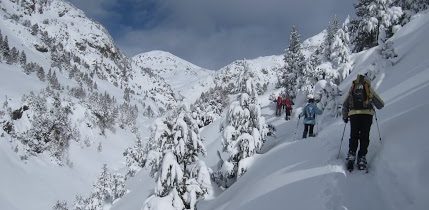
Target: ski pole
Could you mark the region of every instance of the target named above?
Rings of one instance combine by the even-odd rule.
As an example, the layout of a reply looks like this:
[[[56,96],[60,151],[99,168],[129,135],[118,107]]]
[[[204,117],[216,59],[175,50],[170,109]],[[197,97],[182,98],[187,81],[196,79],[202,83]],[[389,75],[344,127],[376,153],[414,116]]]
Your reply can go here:
[[[376,112],[373,113],[375,113],[375,117],[378,131],[380,143],[382,144],[382,140],[380,131],[379,127],[378,120]]]
[[[345,123],[342,135],[340,145],[339,151],[337,157],[338,160],[339,158],[339,157],[341,150],[343,140],[344,136],[347,123]]]
[[[294,137],[297,133],[298,128],[300,119],[300,117],[297,122],[297,124],[294,135]]]

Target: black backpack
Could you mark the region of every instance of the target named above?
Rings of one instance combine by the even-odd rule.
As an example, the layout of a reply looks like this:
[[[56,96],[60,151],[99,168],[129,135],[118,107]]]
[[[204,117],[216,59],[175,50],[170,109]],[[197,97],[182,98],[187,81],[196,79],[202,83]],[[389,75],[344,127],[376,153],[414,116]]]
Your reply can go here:
[[[360,80],[361,81],[357,80],[358,81],[354,81],[350,92],[350,96],[351,102],[350,104],[352,109],[358,109],[356,110],[367,109],[371,109],[372,107],[370,98],[371,98],[370,88],[368,82]]]

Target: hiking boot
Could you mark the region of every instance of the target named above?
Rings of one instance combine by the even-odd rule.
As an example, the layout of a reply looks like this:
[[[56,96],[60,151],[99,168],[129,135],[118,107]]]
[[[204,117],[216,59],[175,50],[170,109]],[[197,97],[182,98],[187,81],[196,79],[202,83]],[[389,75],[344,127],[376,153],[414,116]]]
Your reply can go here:
[[[367,166],[367,162],[365,156],[361,156],[363,157],[359,157],[358,160],[358,166],[359,170],[365,170]]]
[[[356,155],[354,153],[350,152],[349,152],[346,158],[347,161],[355,161],[356,157]]]

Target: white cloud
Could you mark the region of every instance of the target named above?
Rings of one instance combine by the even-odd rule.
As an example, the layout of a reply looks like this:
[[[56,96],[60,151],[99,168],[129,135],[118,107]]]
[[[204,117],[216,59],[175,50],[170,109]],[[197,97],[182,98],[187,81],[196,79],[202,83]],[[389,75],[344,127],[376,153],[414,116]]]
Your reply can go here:
[[[325,0],[321,1],[307,0],[215,0],[140,0],[127,0],[138,4],[147,1],[157,2],[152,12],[153,19],[148,21],[152,21],[151,27],[141,27],[122,22],[124,31],[114,33],[118,45],[129,55],[134,55],[146,51],[158,49],[168,51],[201,66],[209,68],[216,69],[236,59],[257,57],[258,56],[283,53],[287,45],[290,29],[293,24],[297,25],[304,39],[317,33],[327,26],[331,17],[335,14],[344,19],[349,13],[353,13],[353,0]],[[108,18],[112,11],[106,11],[102,9],[97,10],[97,4],[104,8],[122,2],[115,0],[96,0],[92,3],[82,0],[71,0],[72,2],[79,1],[83,5],[94,8],[93,15],[103,18]],[[136,11],[135,18],[139,18],[139,14]]]

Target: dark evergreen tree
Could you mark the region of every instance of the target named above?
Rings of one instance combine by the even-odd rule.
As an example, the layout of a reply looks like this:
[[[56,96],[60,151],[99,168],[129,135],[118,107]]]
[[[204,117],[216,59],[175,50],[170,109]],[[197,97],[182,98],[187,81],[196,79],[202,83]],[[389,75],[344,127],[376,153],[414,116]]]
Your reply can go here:
[[[100,128],[102,136],[103,135],[105,134],[105,129],[108,129],[113,130],[114,125],[118,116],[118,109],[116,105],[116,101],[113,96],[112,98],[106,91],[104,94],[99,94],[95,91],[90,97],[89,102],[90,100],[91,106],[91,110],[95,118],[93,120],[95,124],[96,125]]]
[[[10,51],[10,54],[7,60],[8,65],[9,64],[13,64],[18,62],[19,56],[19,51],[14,47],[12,47]]]
[[[1,51],[3,55],[3,59],[7,60],[8,59],[9,59],[10,54],[10,50],[9,45],[8,38],[9,37],[5,36],[2,43],[1,42],[0,51]]]
[[[45,81],[45,73],[43,67],[39,67],[37,70],[37,74],[36,72],[38,78],[42,81]]]
[[[51,88],[56,90],[60,90],[61,88],[61,86],[56,75],[56,74],[55,70],[51,76],[48,81],[50,85]]]
[[[22,133],[18,134],[18,137],[24,145],[28,146],[28,150],[30,154],[41,153],[48,150],[52,156],[62,164],[64,162],[67,152],[69,146],[70,140],[79,141],[79,134],[76,129],[72,127],[72,124],[69,118],[70,114],[72,113],[71,108],[68,104],[62,103],[59,94],[52,94],[53,100],[51,106],[48,106],[47,96],[46,91],[36,95],[32,92],[28,95],[24,96],[24,100],[32,110],[32,115],[29,119],[31,125],[30,129]]]
[[[130,101],[130,93],[131,89],[127,87],[124,89],[124,93],[123,97],[125,101],[129,103]]]
[[[26,55],[24,51],[21,51],[21,53],[19,57],[19,61],[21,65],[21,66],[25,66],[27,62],[27,60]]]
[[[33,35],[37,35],[39,31],[39,27],[37,23],[35,24],[31,27],[31,34]]]
[[[69,71],[69,76],[68,74],[69,79],[70,79],[74,78],[76,73],[79,71],[76,65],[73,65],[72,69]]]

